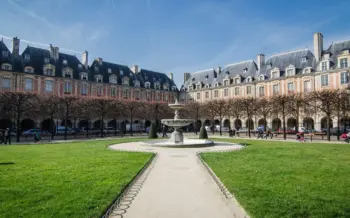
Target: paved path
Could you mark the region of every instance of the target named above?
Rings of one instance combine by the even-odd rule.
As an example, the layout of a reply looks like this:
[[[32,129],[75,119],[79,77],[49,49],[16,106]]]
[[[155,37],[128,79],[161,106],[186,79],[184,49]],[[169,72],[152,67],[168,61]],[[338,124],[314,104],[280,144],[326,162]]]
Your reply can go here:
[[[223,143],[217,146],[202,148],[164,148],[145,146],[137,142],[135,143],[124,143],[111,146],[112,149],[121,150],[157,152],[157,156],[149,170],[144,173],[148,175],[140,189],[130,205],[121,208],[126,210],[115,209],[115,214],[111,217],[138,218],[210,218],[216,217],[221,218],[244,217],[244,211],[241,209],[237,209],[237,205],[234,205],[232,199],[225,198],[220,189],[196,155],[198,151],[209,151],[236,150],[243,147],[238,145]],[[116,214],[125,213],[121,216]],[[130,198],[125,200],[131,200]]]

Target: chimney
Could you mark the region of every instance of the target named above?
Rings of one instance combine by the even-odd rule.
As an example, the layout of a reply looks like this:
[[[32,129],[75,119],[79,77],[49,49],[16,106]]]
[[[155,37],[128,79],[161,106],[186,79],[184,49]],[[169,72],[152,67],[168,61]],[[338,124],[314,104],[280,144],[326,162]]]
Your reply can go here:
[[[85,50],[82,54],[82,64],[86,67],[84,68],[88,68],[88,51]]]
[[[258,54],[257,57],[257,62],[258,70],[261,70],[262,66],[265,64],[265,55],[263,54]]]
[[[100,57],[96,59],[99,65],[102,65],[103,61],[104,60]]]
[[[216,71],[217,71],[218,74],[222,73],[221,72],[221,68],[222,67],[218,66]]]
[[[15,56],[19,56],[20,38],[19,40],[17,37],[14,37],[12,40],[12,54]]]
[[[314,53],[316,60],[316,61],[320,61],[322,57],[323,47],[323,37],[322,33],[314,33],[313,37],[314,49]]]
[[[60,59],[59,58],[59,48],[57,47],[53,47],[51,43],[50,46],[50,57],[56,60]]]
[[[184,73],[184,82],[183,80],[184,83],[190,78],[191,74],[189,73]]]
[[[135,74],[139,72],[139,70],[138,65],[134,65],[131,67],[131,71]]]
[[[172,81],[173,79],[173,73],[169,73],[168,76]]]

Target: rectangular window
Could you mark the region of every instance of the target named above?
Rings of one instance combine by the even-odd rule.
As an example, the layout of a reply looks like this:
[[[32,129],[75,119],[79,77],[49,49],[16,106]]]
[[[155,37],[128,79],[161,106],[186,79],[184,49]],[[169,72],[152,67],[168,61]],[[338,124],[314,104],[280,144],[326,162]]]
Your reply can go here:
[[[347,68],[348,66],[348,59],[346,58],[341,58],[340,61],[340,68]]]
[[[228,95],[228,89],[226,89],[228,88],[224,89],[224,96],[227,97]]]
[[[135,92],[135,99],[139,100],[140,96],[140,93],[137,89]]]
[[[260,88],[259,86],[259,96],[261,97],[265,95],[264,88],[262,85]]]
[[[168,102],[168,95],[165,95],[165,101]]]
[[[150,100],[150,92],[146,92],[146,100]]]
[[[87,95],[88,93],[88,84],[84,83],[83,83],[81,87],[81,95]]]
[[[327,63],[326,61],[325,61],[321,63],[321,70],[323,71],[327,71],[328,70]]]
[[[205,98],[208,99],[209,97],[209,92],[207,92],[209,91],[205,92]]]
[[[160,101],[161,97],[161,94],[160,93],[156,93],[156,101]]]
[[[129,93],[128,89],[124,89],[123,93],[123,97],[124,99],[128,99]]]
[[[102,86],[98,86],[97,89],[97,94],[98,96],[102,96],[103,94],[103,87]]]
[[[25,88],[24,86],[25,91],[32,91],[33,89],[33,79],[29,78],[25,78]]]
[[[11,80],[8,78],[3,78],[2,81],[2,87],[5,88],[10,88],[11,86]]]
[[[328,86],[329,85],[328,80],[328,75],[321,75],[321,86]]]
[[[279,94],[279,84],[275,84],[274,86],[273,84],[273,94],[276,95],[274,94]]]
[[[236,96],[239,95],[239,87],[235,87],[235,94]]]
[[[251,86],[247,86],[246,88],[246,92],[248,95],[251,94]]]
[[[224,84],[226,87],[229,83],[229,81],[227,80],[226,81],[225,79]]]
[[[214,97],[218,97],[218,90],[215,90],[214,93]]]
[[[308,81],[304,81],[304,92],[311,92],[311,84],[310,80],[306,80]]]
[[[72,83],[70,82],[65,82],[64,87],[64,93],[68,93],[67,94],[72,92]]]
[[[342,72],[340,75],[341,80],[341,84],[347,84],[349,81],[349,74],[346,72]]]
[[[48,92],[52,92],[53,90],[53,81],[51,80],[46,80],[45,83],[45,91]]]
[[[290,82],[287,84],[288,88],[288,93],[293,93],[294,91],[294,86],[293,82]]]
[[[292,69],[288,69],[287,72],[287,76],[293,76],[294,72],[294,70]]]
[[[273,72],[272,75],[272,79],[274,79],[278,78],[278,73],[280,72],[277,71],[275,72]]]
[[[197,96],[197,100],[201,99],[200,98],[200,93],[198,91]]]
[[[111,90],[111,97],[116,97],[117,96],[116,93],[116,88],[112,87]]]

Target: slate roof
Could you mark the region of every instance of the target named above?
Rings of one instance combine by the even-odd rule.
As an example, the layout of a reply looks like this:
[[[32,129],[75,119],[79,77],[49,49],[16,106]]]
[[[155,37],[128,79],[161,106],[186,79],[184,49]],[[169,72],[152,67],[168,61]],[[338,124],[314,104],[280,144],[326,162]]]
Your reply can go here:
[[[3,41],[1,39],[0,44],[0,65],[4,63],[7,63],[12,64],[12,55],[11,53]],[[3,56],[3,51],[7,51],[8,55],[7,56]]]
[[[323,51],[323,53],[330,53],[330,64],[331,62],[330,68],[333,69],[337,68],[338,64],[338,59],[337,57],[345,50],[350,50],[350,40],[346,40],[346,41],[337,42],[332,44],[327,50]]]
[[[203,84],[201,85],[205,85],[209,84],[210,88],[217,80],[217,76],[218,74],[217,70],[211,69],[206,69],[208,70],[204,70],[192,73],[190,77],[183,85],[183,87],[188,88],[189,85],[193,83],[193,84],[197,84],[199,82]]]
[[[285,70],[289,65],[293,65],[296,69],[296,74],[300,74],[304,68],[309,67],[310,67],[315,70],[316,65],[316,61],[314,56],[312,52],[311,51],[307,49],[302,49],[304,50],[293,51],[291,52],[274,55],[267,59],[262,67],[258,73],[258,75],[265,75],[267,79],[268,78],[271,78],[271,70],[272,70],[277,67],[280,71],[281,75],[279,76],[283,77],[285,74]],[[306,62],[302,62],[303,57],[307,58]],[[272,67],[268,68],[268,66],[269,65]]]

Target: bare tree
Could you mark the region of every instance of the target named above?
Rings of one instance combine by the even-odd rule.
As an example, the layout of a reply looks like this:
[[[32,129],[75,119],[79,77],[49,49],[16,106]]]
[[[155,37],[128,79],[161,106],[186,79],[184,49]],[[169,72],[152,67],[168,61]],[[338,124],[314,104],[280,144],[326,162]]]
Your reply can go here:
[[[130,122],[130,131],[131,137],[133,134],[133,130],[132,128],[133,120],[135,117],[137,113],[137,109],[141,106],[141,103],[136,101],[131,100],[129,101],[125,101],[123,105],[124,110],[124,114],[129,118]]]
[[[243,112],[241,101],[243,99],[239,98],[233,98],[229,100],[228,105],[229,115],[233,117],[237,120],[242,116]],[[234,127],[237,128],[237,126]]]
[[[62,114],[63,112],[64,120],[65,130],[64,135],[64,139],[67,140],[67,122],[71,115],[72,115],[73,111],[74,104],[78,99],[77,97],[71,96],[64,96],[66,97],[61,97],[60,100],[62,106],[61,109]]]
[[[92,101],[91,103],[93,110],[97,116],[98,117],[100,118],[100,133],[102,139],[104,135],[104,125],[105,119],[108,113],[110,113],[110,111],[112,107],[112,102],[110,99],[104,98],[95,98],[90,101]]]
[[[299,132],[299,120],[301,109],[303,108],[304,104],[304,98],[302,94],[301,93],[297,93],[295,94],[289,95],[289,102],[287,105],[288,114],[291,114],[294,118],[295,116],[296,122],[295,132]]]
[[[325,89],[326,90],[315,91],[310,93],[307,97],[307,101],[306,101],[309,106],[310,107],[314,107],[316,112],[317,111],[318,111],[325,114],[327,121],[327,140],[330,141],[330,124],[332,115],[335,113],[334,100],[336,98],[337,94],[337,90],[333,90]]]
[[[271,99],[265,98],[259,98],[256,103],[257,105],[257,109],[256,114],[262,116],[264,121],[264,131],[266,131],[267,125],[267,119],[270,115],[272,110],[273,110],[273,106],[270,100]]]
[[[347,115],[347,110],[349,107],[348,95],[347,94],[345,90],[341,89],[336,91],[336,95],[334,99],[333,100],[335,109],[335,113],[337,117],[337,140],[340,140],[340,122],[341,118],[343,118],[345,122]],[[347,131],[346,130],[346,126],[344,122],[343,132]]]
[[[240,101],[241,106],[244,113],[248,120],[248,133],[249,139],[251,136],[251,128],[250,123],[251,125],[250,119],[251,121],[253,116],[256,112],[257,108],[257,100],[255,98],[251,97],[246,97],[248,98],[242,98]]]
[[[219,119],[219,132],[221,136],[222,134],[222,123],[223,117],[227,114],[229,106],[228,101],[224,100],[214,100],[212,105],[211,103],[212,108],[213,106],[212,110],[214,110],[216,115]]]
[[[188,118],[193,119],[195,121],[194,124],[194,131],[197,136],[198,125],[198,121],[202,116],[203,112],[202,110],[202,106],[201,104],[197,102],[192,101],[188,103],[187,103],[185,107],[184,112]]]
[[[108,116],[113,118],[114,124],[114,134],[116,137],[117,133],[117,118],[121,116],[122,114],[122,102],[121,102],[117,100],[113,99],[112,101],[111,99],[111,106],[109,111],[108,109]]]
[[[91,125],[92,120],[95,116],[95,113],[93,105],[94,104],[92,100],[92,99],[87,98],[83,97],[85,98],[81,98],[77,101],[79,101],[78,105],[80,105],[81,109],[81,118],[86,119],[87,121],[87,125],[88,125],[86,129],[86,137],[89,138],[89,129]]]
[[[211,120],[211,128],[213,135],[215,131],[214,130],[215,125],[214,124],[214,120],[217,115],[217,111],[216,111],[215,107],[217,107],[216,103],[215,99],[214,101],[210,101],[206,102],[203,106],[203,115],[207,117]]]
[[[50,126],[51,140],[53,140],[56,131],[55,130],[54,120],[57,116],[60,110],[60,99],[55,95],[45,95],[40,97],[40,111],[42,115],[49,118],[50,122]]]
[[[1,93],[0,102],[1,105],[5,105],[4,109],[5,109],[8,114],[15,120],[16,128],[17,126],[16,133],[16,142],[20,142],[20,129],[21,119],[24,117],[30,117],[34,116],[33,112],[37,110],[38,104],[38,97],[37,95],[32,93],[16,92],[4,92],[6,93]],[[10,127],[10,130],[12,130],[12,127]]]
[[[284,140],[286,140],[286,117],[288,114],[288,110],[289,102],[293,100],[292,99],[289,95],[275,95],[271,98],[273,106],[282,116],[282,120],[283,136]]]

